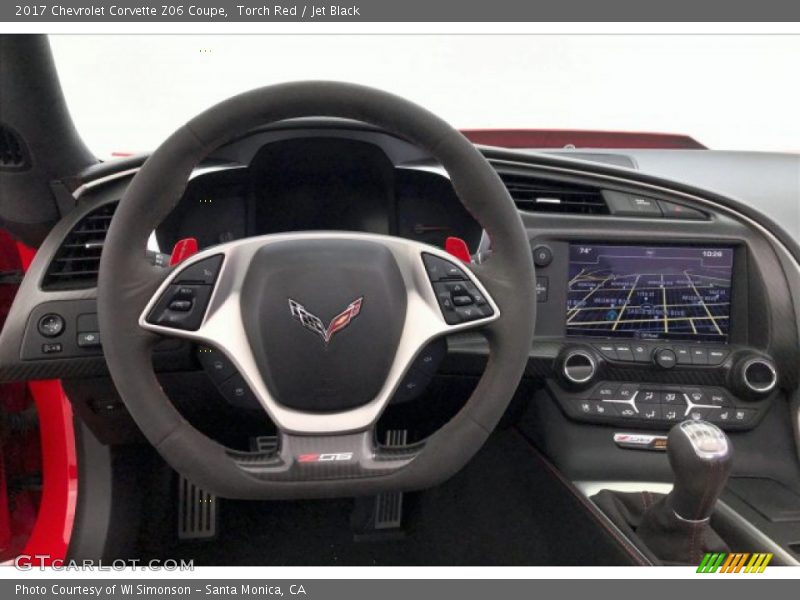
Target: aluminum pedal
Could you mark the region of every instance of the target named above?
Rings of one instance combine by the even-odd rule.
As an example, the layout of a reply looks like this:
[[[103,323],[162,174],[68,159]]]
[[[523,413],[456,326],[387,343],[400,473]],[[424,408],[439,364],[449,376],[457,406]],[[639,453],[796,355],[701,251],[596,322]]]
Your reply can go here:
[[[375,497],[373,529],[377,530],[398,529],[402,526],[403,500],[403,492],[384,492],[379,494]],[[386,434],[386,440],[384,445],[387,447],[401,447],[406,445],[408,436],[408,431],[404,429],[402,430],[388,430]]]
[[[269,454],[278,450],[278,440],[277,436],[258,436],[250,438],[250,448],[251,452]]]
[[[178,540],[211,539],[216,536],[218,513],[218,504],[217,497],[192,483],[184,477],[180,475],[178,483]]]

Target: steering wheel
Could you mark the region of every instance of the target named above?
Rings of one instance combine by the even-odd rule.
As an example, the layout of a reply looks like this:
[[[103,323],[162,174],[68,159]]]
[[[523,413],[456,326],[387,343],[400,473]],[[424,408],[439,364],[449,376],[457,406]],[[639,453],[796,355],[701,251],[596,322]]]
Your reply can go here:
[[[531,249],[520,216],[496,172],[468,140],[437,116],[402,98],[367,87],[333,82],[300,82],[263,87],[220,102],[179,128],[150,156],[128,186],[110,225],[99,270],[98,309],[107,366],[123,402],[147,439],[176,471],[221,498],[278,499],[367,495],[385,491],[422,489],[440,483],[458,471],[480,448],[506,409],[522,376],[532,343],[536,303]],[[465,265],[435,247],[389,236],[342,232],[298,232],[253,237],[214,246],[169,270],[153,266],[144,254],[149,236],[180,199],[193,168],[212,150],[255,127],[287,119],[313,116],[340,117],[378,126],[426,149],[448,172],[459,199],[491,237],[492,256],[482,265]],[[278,430],[278,450],[252,453],[227,448],[198,431],[178,413],[161,388],[152,366],[152,347],[164,336],[179,337],[214,346],[233,362]],[[382,446],[375,441],[375,425],[403,377],[427,344],[438,337],[474,329],[483,331],[491,350],[484,374],[463,408],[445,425],[422,442],[399,448]]]

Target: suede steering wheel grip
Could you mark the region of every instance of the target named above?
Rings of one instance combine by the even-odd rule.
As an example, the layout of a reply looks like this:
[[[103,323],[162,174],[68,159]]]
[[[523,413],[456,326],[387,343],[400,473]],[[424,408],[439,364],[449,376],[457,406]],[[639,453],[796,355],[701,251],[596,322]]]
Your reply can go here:
[[[348,496],[430,487],[452,476],[474,455],[496,425],[510,401],[523,374],[532,341],[535,316],[534,272],[529,242],[517,210],[494,169],[466,138],[432,113],[397,96],[363,86],[331,82],[301,82],[264,87],[231,98],[203,112],[171,135],[149,158],[128,186],[111,224],[101,260],[98,287],[98,310],[108,368],[127,409],[149,441],[173,468],[207,490],[223,497],[253,499]],[[139,316],[164,279],[166,273],[146,263],[145,253],[148,237],[180,199],[192,169],[215,148],[257,127],[285,119],[320,116],[357,120],[385,129],[427,150],[445,168],[462,203],[489,234],[494,245],[491,260],[473,270],[500,309],[500,317],[485,327],[490,350],[486,371],[460,413],[427,440],[413,460],[395,471],[366,477],[281,481],[265,480],[241,469],[235,453],[197,431],[180,416],[163,392],[152,368],[151,349],[158,336],[139,327]]]

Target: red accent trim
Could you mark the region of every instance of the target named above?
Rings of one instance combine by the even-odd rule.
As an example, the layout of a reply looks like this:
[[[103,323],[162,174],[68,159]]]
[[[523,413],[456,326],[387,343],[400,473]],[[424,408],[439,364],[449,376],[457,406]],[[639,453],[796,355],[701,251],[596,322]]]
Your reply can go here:
[[[15,408],[22,409],[32,397],[38,415],[38,433],[34,430],[28,438],[31,444],[25,443],[24,438],[14,443],[13,450],[21,459],[23,472],[42,471],[42,489],[37,509],[35,501],[28,499],[24,509],[20,508],[21,497],[17,497],[17,512],[9,517],[9,533],[25,545],[19,554],[50,556],[44,562],[49,565],[53,560],[63,560],[66,556],[74,524],[78,489],[78,471],[72,408],[58,380],[10,384],[17,392],[15,396],[9,395],[5,400],[8,405],[9,398],[15,397],[24,404]],[[3,256],[3,260],[15,259],[25,272],[29,267],[37,251],[16,240],[6,245],[12,256]],[[9,511],[5,499],[0,496],[4,510]],[[10,549],[17,553],[21,546],[14,547],[13,538]],[[1,231],[8,243],[11,238]],[[7,484],[3,476],[2,489]],[[13,258],[15,248],[17,256]]]
[[[36,250],[31,248],[27,246],[21,242],[17,241],[16,246],[19,257],[23,271],[27,271],[35,256]]]
[[[194,237],[180,239],[174,246],[171,255],[169,263],[170,266],[177,265],[198,252],[198,242]]]
[[[43,562],[48,565],[54,560],[63,560],[66,556],[72,532],[75,517],[78,489],[78,472],[72,409],[59,380],[29,381],[29,388],[37,408],[41,440],[43,487],[36,523],[22,553],[29,555],[49,555],[49,559]]]
[[[708,149],[688,135],[658,133],[578,130],[507,129],[466,129],[460,131],[473,143],[506,148],[563,148],[569,146],[586,149],[699,149]]]
[[[467,243],[462,239],[458,237],[447,237],[445,243],[445,250],[450,254],[468,265],[472,262],[471,255]]]

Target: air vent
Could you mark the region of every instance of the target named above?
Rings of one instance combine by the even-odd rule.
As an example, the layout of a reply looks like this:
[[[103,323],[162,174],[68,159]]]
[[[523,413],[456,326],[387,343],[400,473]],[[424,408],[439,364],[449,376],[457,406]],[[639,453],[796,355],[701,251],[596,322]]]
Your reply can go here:
[[[526,211],[557,213],[590,214],[609,214],[609,210],[600,190],[586,186],[548,181],[518,175],[500,174],[512,198],[519,209]]]
[[[43,282],[43,289],[82,289],[96,286],[101,253],[112,217],[117,206],[116,201],[102,206],[92,211],[82,218],[65,238],[48,269]]]
[[[21,137],[17,132],[4,124],[0,124],[0,170],[11,171],[18,171],[28,169],[30,166],[29,154]]]

